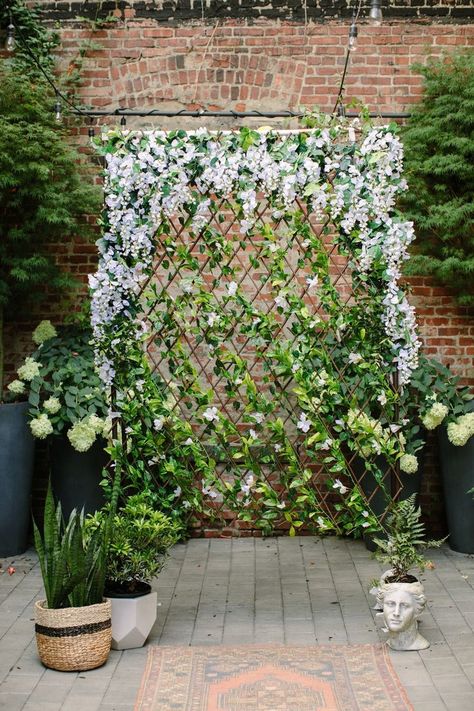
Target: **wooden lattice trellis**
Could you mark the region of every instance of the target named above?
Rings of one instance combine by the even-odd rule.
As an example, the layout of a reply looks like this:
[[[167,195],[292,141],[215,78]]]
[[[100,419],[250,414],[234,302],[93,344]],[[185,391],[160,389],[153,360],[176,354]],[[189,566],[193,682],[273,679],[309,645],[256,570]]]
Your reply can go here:
[[[282,209],[277,196],[254,190],[251,219],[242,206],[242,195],[215,191],[204,192],[198,178],[187,185],[196,201],[179,203],[175,209],[155,212],[152,223],[156,248],[136,296],[135,318],[143,323],[147,333],[145,347],[152,378],[165,406],[157,408],[153,426],[160,445],[154,458],[147,454],[147,473],[160,490],[176,469],[191,471],[195,485],[202,490],[208,516],[233,522],[236,527],[297,530],[314,524],[323,530],[351,529],[347,496],[356,495],[367,505],[363,515],[370,518],[370,504],[399,494],[404,482],[396,460],[400,453],[385,457],[390,430],[396,439],[399,425],[397,372],[392,363],[394,345],[388,342],[380,314],[383,308],[373,297],[382,287],[380,273],[361,269],[361,248],[353,249],[330,210],[312,209],[309,181]],[[122,375],[122,398],[137,396],[135,385]],[[333,190],[341,176],[336,166],[326,172],[325,183]],[[171,422],[187,423],[177,436]],[[346,142],[340,144],[341,155],[351,156]],[[142,427],[150,429],[149,414],[143,413]],[[184,497],[180,486],[174,493],[177,504]],[[128,459],[142,456],[135,449]],[[241,181],[240,192],[247,190]]]

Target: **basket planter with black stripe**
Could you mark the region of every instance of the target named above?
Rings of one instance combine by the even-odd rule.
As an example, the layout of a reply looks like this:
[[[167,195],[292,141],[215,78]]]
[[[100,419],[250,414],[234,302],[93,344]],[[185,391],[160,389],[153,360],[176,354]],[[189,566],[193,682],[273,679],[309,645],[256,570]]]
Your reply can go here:
[[[101,603],[82,607],[73,607],[54,609],[48,609],[45,599],[35,603],[35,629],[38,652],[42,662],[46,667],[59,671],[85,671],[102,666],[107,660],[110,651],[112,635],[111,630],[111,600],[105,600]]]

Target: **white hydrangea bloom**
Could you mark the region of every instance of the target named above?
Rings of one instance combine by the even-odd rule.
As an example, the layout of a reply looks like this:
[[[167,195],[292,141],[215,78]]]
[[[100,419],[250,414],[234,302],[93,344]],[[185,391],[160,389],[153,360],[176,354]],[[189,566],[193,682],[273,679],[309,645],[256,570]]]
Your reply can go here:
[[[44,413],[34,418],[30,422],[30,428],[33,436],[39,439],[44,439],[53,433],[53,426],[46,413]]]

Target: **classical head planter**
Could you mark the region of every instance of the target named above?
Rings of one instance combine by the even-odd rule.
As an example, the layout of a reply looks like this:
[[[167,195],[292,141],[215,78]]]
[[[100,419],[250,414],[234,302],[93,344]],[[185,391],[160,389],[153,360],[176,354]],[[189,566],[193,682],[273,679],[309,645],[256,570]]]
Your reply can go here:
[[[383,616],[385,624],[384,630],[388,633],[387,644],[391,649],[405,651],[414,651],[429,648],[429,643],[418,631],[418,619],[421,615],[426,605],[426,599],[422,584],[418,581],[410,583],[397,582],[391,583],[382,583],[378,589],[377,600],[382,609],[378,616]]]

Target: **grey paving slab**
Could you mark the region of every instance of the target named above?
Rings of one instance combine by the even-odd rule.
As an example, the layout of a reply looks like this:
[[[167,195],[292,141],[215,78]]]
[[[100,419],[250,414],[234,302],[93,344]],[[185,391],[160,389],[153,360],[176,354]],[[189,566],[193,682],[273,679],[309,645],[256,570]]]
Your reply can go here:
[[[279,643],[296,645],[373,643],[383,639],[372,608],[374,602],[368,592],[371,580],[379,576],[381,569],[360,541],[302,538],[220,540],[197,539],[174,547],[168,566],[153,584],[160,602],[157,621],[151,633],[149,644],[174,645],[230,645]],[[122,652],[112,651],[107,665],[90,673],[66,674],[44,669],[37,657],[32,619],[34,602],[42,593],[40,576],[34,553],[15,559],[16,575],[0,575],[0,707],[8,711],[132,711],[146,660],[147,648]],[[433,555],[436,569],[425,576],[425,587],[429,603],[423,619],[422,632],[432,644],[428,650],[406,654],[391,652],[392,661],[416,711],[467,711],[474,708],[474,557],[454,553],[444,547]]]

